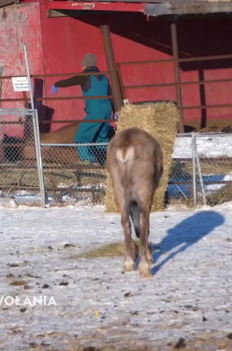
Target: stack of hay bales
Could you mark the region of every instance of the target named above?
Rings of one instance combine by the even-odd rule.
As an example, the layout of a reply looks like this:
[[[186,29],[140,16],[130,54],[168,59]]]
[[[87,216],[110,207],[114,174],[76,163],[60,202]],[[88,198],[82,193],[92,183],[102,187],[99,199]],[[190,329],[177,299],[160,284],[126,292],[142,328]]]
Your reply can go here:
[[[155,103],[149,103],[138,105],[129,104],[122,107],[118,114],[119,118],[118,127],[118,132],[119,132],[130,127],[136,127],[144,129],[153,135],[160,143],[163,151],[164,159],[164,172],[158,189],[155,195],[152,207],[152,211],[161,211],[164,207],[164,200],[169,178],[169,174],[171,170],[173,148],[176,135],[179,118],[179,112],[175,103],[171,102],[159,102]],[[110,177],[108,174],[107,183],[107,191],[105,199],[106,212],[117,212],[117,208],[114,201],[113,191]]]

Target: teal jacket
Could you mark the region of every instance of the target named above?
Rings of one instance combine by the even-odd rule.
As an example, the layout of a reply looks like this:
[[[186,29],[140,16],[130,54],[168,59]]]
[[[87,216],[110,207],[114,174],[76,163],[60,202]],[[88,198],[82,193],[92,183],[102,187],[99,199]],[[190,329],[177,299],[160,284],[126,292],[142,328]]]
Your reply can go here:
[[[108,78],[103,74],[98,75],[74,76],[65,80],[59,81],[54,84],[57,87],[66,87],[76,85],[81,85],[82,93],[85,98],[85,109],[86,115],[84,120],[96,120],[101,119],[110,120],[112,113],[112,105],[109,98],[92,99],[88,99],[88,97],[101,96],[109,96],[109,83]],[[75,143],[107,143],[109,140],[108,136],[110,127],[109,123],[95,122],[90,123],[81,123],[76,133],[75,138]],[[81,160],[88,160],[92,162],[99,161],[95,153],[91,152],[92,147],[86,148],[82,146],[78,148],[78,150]],[[82,73],[87,73],[100,72],[97,67],[87,67]],[[98,149],[100,150],[107,149],[99,146]],[[102,159],[106,158],[104,150],[104,157],[102,154]]]

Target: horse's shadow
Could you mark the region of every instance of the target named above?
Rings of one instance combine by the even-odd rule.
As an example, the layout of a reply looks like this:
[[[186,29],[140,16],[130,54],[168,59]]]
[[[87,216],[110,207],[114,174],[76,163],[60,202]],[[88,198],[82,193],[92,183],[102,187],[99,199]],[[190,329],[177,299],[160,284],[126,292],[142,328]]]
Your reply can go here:
[[[202,211],[184,220],[174,227],[168,230],[167,234],[161,241],[158,245],[152,246],[152,257],[154,262],[158,262],[151,270],[153,275],[157,273],[163,265],[173,258],[178,254],[186,250],[187,248],[196,243],[202,238],[210,233],[215,228],[223,224],[224,222],[224,217],[220,214],[216,212],[212,211]],[[159,261],[164,252],[168,255],[159,263],[158,260]]]

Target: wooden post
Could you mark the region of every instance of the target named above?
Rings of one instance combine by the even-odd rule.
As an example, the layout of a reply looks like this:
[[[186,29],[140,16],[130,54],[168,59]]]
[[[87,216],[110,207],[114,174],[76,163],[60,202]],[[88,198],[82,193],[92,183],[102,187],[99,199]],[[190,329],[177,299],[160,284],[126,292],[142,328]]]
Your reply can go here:
[[[115,110],[116,112],[121,108],[123,104],[123,100],[121,92],[119,80],[116,68],[115,58],[114,55],[112,43],[110,35],[109,25],[102,25],[100,27],[102,35],[107,65],[109,74],[111,87]]]
[[[175,83],[177,83],[176,89],[177,99],[177,105],[180,110],[179,133],[184,133],[184,122],[182,104],[182,99],[181,86],[180,69],[178,59],[179,59],[178,50],[177,32],[176,29],[176,22],[171,23],[171,33],[172,45],[172,49],[174,61],[175,81]]]

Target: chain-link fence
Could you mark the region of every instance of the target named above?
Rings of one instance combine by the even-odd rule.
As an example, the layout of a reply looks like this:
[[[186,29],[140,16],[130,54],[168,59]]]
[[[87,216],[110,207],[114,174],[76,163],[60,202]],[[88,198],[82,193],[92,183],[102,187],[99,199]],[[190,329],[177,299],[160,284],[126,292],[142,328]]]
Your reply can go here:
[[[232,200],[232,134],[214,133],[216,134],[204,134],[196,138],[196,149],[197,147],[201,174],[202,176],[203,190],[201,193],[201,198],[199,195],[199,204],[204,203],[212,205],[220,204]]]
[[[185,205],[194,207],[204,205],[214,205],[232,200],[232,174],[231,170],[232,164],[232,134],[216,133],[194,133],[192,134],[186,134],[178,135],[176,139],[173,155],[173,163],[170,175],[170,179],[166,197],[169,204],[181,205]]]
[[[40,203],[45,204],[46,200],[43,180],[42,163],[40,148],[37,110],[21,109],[0,109],[0,182],[1,196],[8,195],[15,195],[23,197],[28,195],[28,193],[33,193],[33,199],[35,202],[37,197]]]
[[[42,144],[41,146],[43,163],[44,177],[47,194],[55,203],[78,203],[82,205],[104,204],[104,199],[106,188],[106,179],[107,175],[105,167],[107,144]]]
[[[40,144],[37,123],[37,117],[33,110],[21,110],[17,113],[4,113],[0,109],[0,134],[1,138],[0,145],[0,189],[3,195],[12,195],[18,199],[26,198],[31,194],[30,203],[38,202],[42,203],[46,201],[52,204],[69,204],[92,205],[98,204],[103,205],[106,191],[107,172],[105,166],[107,144]],[[195,207],[207,204],[213,205],[232,200],[232,134],[213,133],[203,134],[193,133],[195,134],[179,134],[174,145],[173,158],[165,200],[167,205]]]

